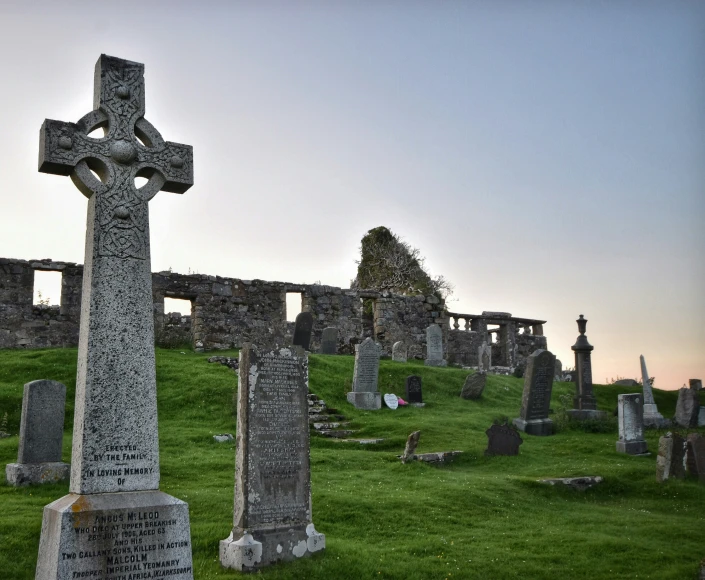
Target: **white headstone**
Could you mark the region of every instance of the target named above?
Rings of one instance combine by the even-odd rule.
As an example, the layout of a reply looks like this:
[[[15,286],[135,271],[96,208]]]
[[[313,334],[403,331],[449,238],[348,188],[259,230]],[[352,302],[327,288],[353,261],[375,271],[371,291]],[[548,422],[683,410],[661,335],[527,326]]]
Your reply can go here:
[[[384,395],[384,399],[385,405],[389,408],[395,411],[398,407],[398,397],[394,394],[393,394],[388,393]]]
[[[398,341],[393,344],[392,349],[392,360],[396,362],[407,362],[407,350],[406,346],[403,341]]]

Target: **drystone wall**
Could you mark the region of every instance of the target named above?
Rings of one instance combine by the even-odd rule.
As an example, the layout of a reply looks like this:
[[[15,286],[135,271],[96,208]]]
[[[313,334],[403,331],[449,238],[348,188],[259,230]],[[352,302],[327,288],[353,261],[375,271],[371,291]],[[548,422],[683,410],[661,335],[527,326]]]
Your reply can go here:
[[[189,345],[198,350],[213,350],[240,347],[247,341],[266,347],[291,342],[294,324],[286,321],[286,297],[288,293],[300,293],[302,310],[311,312],[313,319],[311,350],[316,353],[320,348],[323,329],[332,326],[338,328],[338,352],[352,354],[356,345],[369,336],[381,346],[383,355],[390,356],[393,343],[403,341],[407,346],[410,358],[424,358],[426,354],[426,327],[437,323],[443,331],[444,350],[450,363],[476,366],[479,346],[494,332],[496,337],[492,344],[493,366],[520,366],[523,360],[537,348],[547,348],[541,321],[513,318],[507,313],[484,312],[480,315],[463,315],[448,313],[442,300],[434,296],[405,296],[366,290],[352,290],[329,286],[238,279],[207,275],[160,272],[152,274],[155,340],[158,345],[171,347]],[[31,348],[55,346],[75,346],[78,342],[83,266],[46,259],[29,261],[0,258],[0,348]],[[52,270],[62,273],[62,288],[60,306],[33,305],[34,270]],[[191,315],[164,312],[164,297],[188,300],[191,304]],[[465,317],[465,329],[459,329],[459,321]],[[498,327],[488,332],[488,324]],[[450,329],[449,316],[454,324]]]

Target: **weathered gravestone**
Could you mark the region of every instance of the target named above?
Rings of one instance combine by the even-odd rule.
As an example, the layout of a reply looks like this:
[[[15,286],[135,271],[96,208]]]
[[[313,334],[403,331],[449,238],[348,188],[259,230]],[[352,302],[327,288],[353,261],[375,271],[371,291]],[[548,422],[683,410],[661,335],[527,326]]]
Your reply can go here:
[[[659,438],[659,444],[657,460],[656,478],[658,482],[662,482],[670,478],[684,479],[685,475],[685,441],[679,434],[670,432]]]
[[[467,376],[461,392],[460,397],[467,400],[475,400],[481,397],[486,385],[487,376],[486,373],[478,371],[478,372]]]
[[[532,435],[547,436],[553,433],[553,422],[548,418],[551,398],[553,381],[555,370],[555,357],[550,351],[539,349],[527,358],[527,364],[524,375],[524,385],[520,417],[513,420],[513,424],[520,430]]]
[[[640,354],[640,363],[642,375],[642,379],[644,404],[644,425],[647,427],[653,427],[658,428],[663,426],[668,422],[659,412],[653,397],[652,388],[646,365],[644,356]]]
[[[404,452],[401,458],[401,462],[404,464],[411,460],[413,460],[415,456],[415,451],[419,441],[420,435],[420,431],[413,431],[409,436],[407,440]]]
[[[366,338],[363,342],[355,347],[355,359],[352,391],[347,394],[347,400],[357,408],[371,410],[381,409],[381,395],[378,391],[378,378],[380,350],[377,344],[370,338]]]
[[[701,390],[702,390],[702,380],[700,379],[689,379],[689,387],[697,392]]]
[[[406,378],[405,386],[406,398],[408,403],[414,404],[423,403],[422,394],[422,378],[417,375],[411,375]]]
[[[577,322],[580,334],[575,343],[571,348],[575,353],[576,396],[574,398],[574,408],[568,411],[570,419],[580,421],[585,420],[606,418],[606,412],[598,411],[596,399],[593,393],[593,387],[591,365],[591,353],[594,348],[588,341],[585,335],[587,321],[581,313]]]
[[[311,505],[308,406],[308,383],[306,354],[301,347],[261,350],[246,342],[240,353],[237,422],[234,518],[233,528],[228,538],[220,542],[220,562],[225,567],[245,571],[251,571],[277,562],[294,560],[325,548],[325,536],[316,532],[312,520]]]
[[[89,198],[75,406],[70,494],[45,507],[36,573],[36,580],[98,577],[115,579],[118,572],[156,570],[174,580],[193,579],[188,504],[158,490],[160,479],[154,346],[153,306],[148,214],[148,202],[160,190],[183,193],[193,184],[192,147],[164,141],[158,131],[144,118],[145,106],[144,65],[101,54],[95,69],[94,110],[75,124],[46,119],[40,133],[39,171],[70,176],[81,192]],[[87,137],[94,129],[103,127],[105,135],[101,139]],[[137,190],[135,176],[149,177],[147,183]]]
[[[293,340],[293,346],[300,346],[308,351],[310,348],[311,335],[313,324],[313,318],[311,312],[301,312],[296,316]]]
[[[675,421],[678,425],[685,428],[698,427],[699,406],[700,408],[698,392],[692,389],[683,387],[679,391],[676,408]]]
[[[337,347],[338,329],[335,327],[326,327],[322,333],[321,350],[321,354],[332,355],[337,354]]]
[[[488,456],[499,455],[506,455],[511,456],[519,454],[519,447],[523,441],[517,430],[506,424],[493,424],[486,432],[488,439],[488,446],[484,454]]]
[[[66,387],[60,382],[49,380],[37,380],[24,385],[19,440],[18,458],[17,463],[11,463],[6,466],[6,475],[9,485],[22,486],[31,484],[52,483],[68,479],[70,468],[69,464],[61,462],[63,432],[65,409]]]
[[[386,406],[392,410],[396,410],[399,405],[398,397],[394,394],[390,393],[384,394],[384,401]]]
[[[698,433],[690,433],[687,437],[686,463],[688,472],[699,479],[700,483],[705,483],[705,437]]]
[[[490,345],[489,346],[485,340],[478,349],[478,366],[481,371],[485,373],[489,372],[491,370],[492,362],[492,351]]]
[[[639,384],[636,380],[632,379],[619,379],[613,383],[613,385],[618,386],[622,386],[631,387],[638,386]]]
[[[393,344],[392,349],[392,360],[395,362],[407,362],[407,348],[403,341],[398,341]]]
[[[443,333],[441,327],[436,324],[432,324],[426,329],[427,347],[427,353],[425,361],[425,365],[430,366],[446,366],[447,364],[443,357]]]
[[[562,364],[560,360],[556,358],[555,360],[554,375],[554,381],[561,381],[563,372],[562,371]]]
[[[644,439],[643,433],[644,429],[643,420],[643,395],[640,393],[622,394],[618,395],[618,417],[619,439],[616,443],[616,448],[617,452],[633,455],[645,454],[648,452],[647,443]]]

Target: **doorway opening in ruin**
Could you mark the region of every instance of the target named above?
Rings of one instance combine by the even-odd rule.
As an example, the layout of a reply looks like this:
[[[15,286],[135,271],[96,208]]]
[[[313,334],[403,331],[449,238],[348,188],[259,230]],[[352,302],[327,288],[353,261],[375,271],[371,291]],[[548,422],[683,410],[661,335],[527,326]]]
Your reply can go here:
[[[303,298],[301,292],[286,292],[285,311],[286,309],[285,316],[287,322],[295,322],[297,315],[301,313],[303,309]]]
[[[374,304],[375,300],[372,298],[360,298],[361,306],[361,317],[362,335],[363,339],[369,337],[375,338],[374,333]]]
[[[33,299],[33,305],[54,306],[60,305],[61,301],[62,273],[58,271],[34,270]]]
[[[495,324],[487,324],[488,340],[488,344],[494,344],[498,343],[499,339],[499,332],[500,326]]]

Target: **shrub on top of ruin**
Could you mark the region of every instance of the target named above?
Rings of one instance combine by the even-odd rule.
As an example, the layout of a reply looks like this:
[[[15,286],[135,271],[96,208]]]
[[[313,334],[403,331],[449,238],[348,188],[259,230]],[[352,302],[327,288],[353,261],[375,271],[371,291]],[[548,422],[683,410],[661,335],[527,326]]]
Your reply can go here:
[[[361,259],[356,261],[358,269],[356,278],[351,281],[351,288],[385,291],[408,295],[434,295],[443,300],[452,294],[453,285],[442,276],[432,278],[424,266],[424,260],[418,248],[414,248],[383,225],[368,231],[361,241]]]

